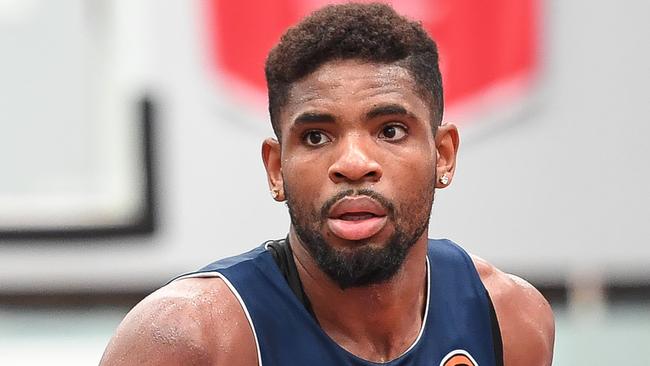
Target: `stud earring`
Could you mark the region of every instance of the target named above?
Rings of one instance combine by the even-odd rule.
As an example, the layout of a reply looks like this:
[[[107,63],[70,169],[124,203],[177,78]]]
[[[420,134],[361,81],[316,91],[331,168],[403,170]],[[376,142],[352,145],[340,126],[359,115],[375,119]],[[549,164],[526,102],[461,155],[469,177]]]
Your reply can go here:
[[[272,198],[277,200],[280,195],[280,190],[276,188],[273,188],[270,193],[271,193]]]
[[[439,180],[443,185],[447,185],[449,183],[449,179],[447,175],[445,173]]]

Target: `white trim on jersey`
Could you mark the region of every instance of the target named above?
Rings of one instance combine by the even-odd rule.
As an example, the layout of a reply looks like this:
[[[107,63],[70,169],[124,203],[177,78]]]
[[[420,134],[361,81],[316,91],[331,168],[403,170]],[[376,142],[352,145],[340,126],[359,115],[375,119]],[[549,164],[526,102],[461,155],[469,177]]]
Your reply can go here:
[[[260,346],[254,325],[246,305],[237,290],[227,278],[226,276],[221,273],[217,271],[213,271],[209,272],[197,273],[179,277],[173,281],[189,278],[219,278],[223,280],[230,290],[235,296],[243,310],[245,314],[250,326],[252,330],[255,341],[257,354],[258,358],[258,366],[262,366],[262,362]]]
[[[418,335],[412,344],[403,352],[398,356],[395,359],[399,358],[403,356],[414,348],[418,344],[420,340],[423,335],[428,317],[430,296],[430,288],[431,284],[430,279],[430,265],[428,256],[426,257],[427,277],[427,283],[426,281],[427,291],[424,317],[423,318],[421,327]]]
[[[239,293],[225,275],[217,271],[196,273],[179,277],[173,281],[175,281],[187,278],[219,278],[223,280],[237,299],[245,313],[247,319],[252,329],[255,340],[258,359],[258,366],[262,366],[261,352],[255,328],[245,303],[244,302]],[[430,288],[431,284],[430,279],[430,264],[428,256],[426,257],[427,277],[427,293],[426,298],[425,311],[420,330],[417,337],[411,345],[395,359],[400,358],[413,349],[419,342],[423,335],[428,317],[430,298]],[[473,358],[467,352],[460,350],[459,350],[453,352],[461,352],[473,360]],[[264,249],[268,249],[268,244],[266,244]],[[454,354],[449,353],[448,357],[450,357]]]

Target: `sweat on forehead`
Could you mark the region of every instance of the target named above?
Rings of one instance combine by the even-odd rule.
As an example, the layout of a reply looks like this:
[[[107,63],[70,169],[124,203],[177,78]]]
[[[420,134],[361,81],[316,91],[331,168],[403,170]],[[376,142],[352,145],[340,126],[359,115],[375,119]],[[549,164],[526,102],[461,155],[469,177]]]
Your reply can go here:
[[[384,88],[397,89],[408,88],[417,91],[414,79],[406,69],[398,65],[392,64],[387,65],[372,63],[360,60],[333,60],[324,64],[308,75],[294,82],[289,86],[285,103],[305,103],[312,99],[320,97],[324,91],[346,88],[356,83],[363,83],[367,89],[380,89]],[[360,68],[366,71],[370,68],[370,72],[359,72]]]
[[[272,49],[266,61],[265,69],[268,89],[270,119],[276,135],[280,138],[279,113],[286,103],[292,84],[313,72],[325,63],[334,60],[356,59],[360,61],[383,64],[395,64],[403,67],[413,76],[417,90],[430,102],[433,128],[438,125],[442,117],[443,104],[441,79],[438,64],[438,55],[436,45],[419,23],[407,19],[398,14],[387,4],[365,4],[349,3],[327,6],[311,14],[285,33],[278,44]]]

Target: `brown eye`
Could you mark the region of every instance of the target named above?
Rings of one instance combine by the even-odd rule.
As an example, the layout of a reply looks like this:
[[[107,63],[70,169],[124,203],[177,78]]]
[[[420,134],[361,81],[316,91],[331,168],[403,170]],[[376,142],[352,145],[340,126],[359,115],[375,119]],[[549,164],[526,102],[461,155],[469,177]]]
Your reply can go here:
[[[396,141],[403,139],[407,134],[406,128],[400,125],[388,125],[383,127],[379,135],[380,139]]]
[[[310,131],[305,134],[303,138],[306,144],[310,146],[320,146],[326,143],[332,141],[323,132],[319,131]]]

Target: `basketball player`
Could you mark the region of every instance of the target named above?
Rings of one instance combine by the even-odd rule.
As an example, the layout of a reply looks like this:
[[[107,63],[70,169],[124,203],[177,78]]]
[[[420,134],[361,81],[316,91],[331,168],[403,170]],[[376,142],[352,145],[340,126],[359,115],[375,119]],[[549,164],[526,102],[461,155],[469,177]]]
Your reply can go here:
[[[386,4],[326,6],[287,31],[266,61],[270,117],[277,139],[266,139],[261,150],[273,199],[287,202],[292,222],[286,239],[267,242],[247,253],[213,263],[199,271],[179,277],[138,304],[125,318],[104,354],[101,365],[333,366],[337,365],[490,366],[550,366],[554,339],[554,319],[547,301],[528,282],[502,272],[447,240],[426,239],[435,189],[445,188],[452,182],[459,139],[456,127],[441,122],[444,107],[436,46],[419,24],[399,16]]]

